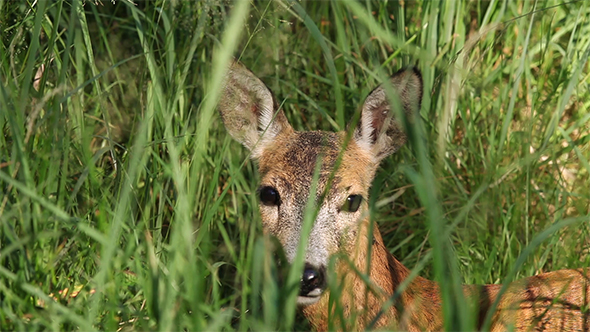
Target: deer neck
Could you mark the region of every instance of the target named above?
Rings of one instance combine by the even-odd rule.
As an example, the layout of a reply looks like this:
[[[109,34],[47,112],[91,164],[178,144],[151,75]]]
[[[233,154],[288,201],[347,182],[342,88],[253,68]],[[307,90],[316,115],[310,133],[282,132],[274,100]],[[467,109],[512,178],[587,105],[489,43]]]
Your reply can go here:
[[[347,330],[361,330],[372,324],[377,329],[383,327],[413,331],[434,330],[440,330],[442,326],[441,301],[438,286],[433,282],[421,277],[414,278],[388,309],[382,311],[383,305],[391,299],[392,295],[409,275],[410,271],[389,252],[384,245],[381,235],[376,226],[372,230],[373,236],[370,236],[368,220],[361,224],[355,245],[352,249],[353,255],[348,256],[350,260],[343,259],[338,263],[337,284],[339,291],[331,294],[326,289],[326,294],[315,304],[304,308],[303,312],[316,330],[321,331],[330,329]],[[367,274],[367,269],[371,284],[367,287],[367,281],[356,272]],[[338,310],[342,310],[346,321],[342,322],[338,318]],[[334,326],[328,326],[328,315],[333,316]],[[330,296],[334,302],[330,307]]]

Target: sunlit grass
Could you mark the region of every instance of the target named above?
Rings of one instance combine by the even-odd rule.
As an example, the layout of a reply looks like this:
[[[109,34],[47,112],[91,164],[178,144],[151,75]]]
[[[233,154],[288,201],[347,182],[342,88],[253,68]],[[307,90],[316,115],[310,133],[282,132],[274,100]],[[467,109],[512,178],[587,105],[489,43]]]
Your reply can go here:
[[[0,330],[221,330],[288,330],[309,328],[297,316],[292,290],[277,281],[285,265],[278,267],[271,239],[262,236],[257,209],[257,165],[248,159],[247,152],[227,135],[214,108],[225,64],[234,54],[269,86],[296,130],[341,130],[380,79],[404,66],[416,66],[422,73],[425,87],[418,132],[407,146],[384,162],[373,187],[371,207],[389,250],[409,267],[448,286],[463,283],[499,283],[544,271],[589,266],[590,122],[587,63],[590,47],[590,9],[585,1],[564,4],[556,1],[522,2],[360,2],[352,1],[201,2],[57,1],[0,2],[0,270]],[[472,329],[474,323],[459,302],[457,288],[446,287],[446,327],[453,330]]]

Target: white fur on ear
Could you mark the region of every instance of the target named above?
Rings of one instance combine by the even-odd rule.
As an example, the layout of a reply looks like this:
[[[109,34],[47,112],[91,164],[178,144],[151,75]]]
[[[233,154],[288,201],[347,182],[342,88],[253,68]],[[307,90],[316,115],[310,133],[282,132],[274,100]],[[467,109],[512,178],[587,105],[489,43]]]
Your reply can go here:
[[[371,151],[374,143],[372,137],[374,130],[372,126],[372,116],[373,116],[371,112],[362,112],[360,122],[358,125],[359,134],[354,136],[357,137],[356,142],[361,148],[367,151]],[[368,107],[372,107],[372,105]]]
[[[221,114],[224,123],[231,136],[247,148],[252,151],[252,158],[258,158],[266,147],[275,139],[282,130],[291,128],[282,111],[275,111],[275,103],[273,95],[266,85],[251,72],[239,63],[233,62],[228,70],[223,87],[223,92],[221,96],[218,108]]]
[[[371,92],[366,99],[362,107],[360,121],[357,126],[354,133],[354,139],[359,146],[373,156],[375,162],[378,162],[387,156],[397,151],[406,141],[406,136],[401,126],[395,118],[396,112],[391,111],[392,106],[401,106],[403,115],[410,117],[419,111],[422,95],[422,79],[419,71],[415,69],[410,69],[397,72],[390,78],[389,83],[396,94],[397,100],[391,101],[388,98],[385,86],[382,84]]]

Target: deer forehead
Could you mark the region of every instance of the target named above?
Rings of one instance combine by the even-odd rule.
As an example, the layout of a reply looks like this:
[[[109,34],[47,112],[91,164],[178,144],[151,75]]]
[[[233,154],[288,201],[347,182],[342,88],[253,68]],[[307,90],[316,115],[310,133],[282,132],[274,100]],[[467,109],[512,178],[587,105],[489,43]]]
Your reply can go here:
[[[265,148],[259,160],[259,170],[262,177],[262,186],[268,185],[277,187],[282,196],[288,195],[307,196],[309,192],[315,170],[319,161],[321,165],[318,184],[318,192],[324,191],[329,179],[334,174],[329,193],[358,194],[366,195],[376,167],[372,162],[371,157],[352,139],[344,146],[346,133],[342,132],[337,133],[320,131],[298,132],[293,131],[284,135],[279,135],[273,144]]]

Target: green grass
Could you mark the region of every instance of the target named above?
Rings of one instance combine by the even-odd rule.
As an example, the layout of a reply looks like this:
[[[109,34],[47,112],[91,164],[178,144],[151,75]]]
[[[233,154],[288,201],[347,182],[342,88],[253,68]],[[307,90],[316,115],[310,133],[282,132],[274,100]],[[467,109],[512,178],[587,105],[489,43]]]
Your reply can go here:
[[[257,183],[256,165],[240,145],[230,140],[215,110],[224,64],[234,54],[271,88],[296,130],[342,130],[370,90],[385,76],[404,66],[415,65],[422,71],[425,87],[418,132],[407,146],[384,162],[372,189],[371,208],[391,252],[410,268],[423,267],[419,273],[445,284],[446,329],[473,329],[473,323],[461,306],[455,286],[461,283],[500,283],[544,271],[590,266],[590,104],[588,58],[590,50],[590,7],[586,1],[393,2],[319,1],[234,2],[226,1],[115,1],[0,1],[0,312],[0,330],[289,330],[309,328],[302,319],[297,319],[291,291],[279,284],[273,240],[262,236],[255,194]]]

